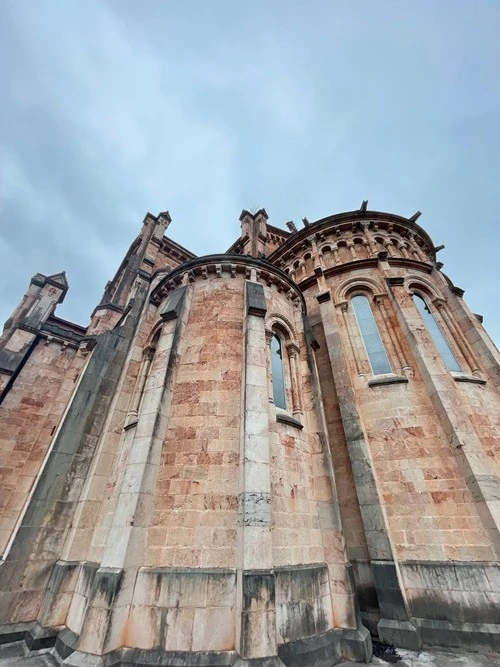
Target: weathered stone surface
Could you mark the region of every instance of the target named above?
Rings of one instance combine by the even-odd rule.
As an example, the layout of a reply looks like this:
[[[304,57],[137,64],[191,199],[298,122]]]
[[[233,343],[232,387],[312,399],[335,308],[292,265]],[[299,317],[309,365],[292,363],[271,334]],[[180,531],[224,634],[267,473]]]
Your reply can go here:
[[[23,641],[26,648],[51,647],[67,665],[253,665],[330,665],[342,657],[368,660],[372,644],[366,627],[384,641],[412,647],[435,644],[498,649],[500,592],[500,465],[500,358],[480,324],[436,264],[434,243],[414,220],[364,209],[337,215],[286,233],[268,224],[265,210],[241,213],[242,236],[227,253],[199,258],[163,235],[171,215],[148,216],[86,328],[56,318],[54,308],[68,290],[64,275],[36,276],[0,338],[0,549],[5,556],[0,566],[0,642]],[[372,312],[371,331],[384,350],[391,372],[376,373],[350,299],[365,294]],[[422,294],[462,371],[450,373],[410,294]],[[273,378],[271,340],[280,337],[281,353]],[[276,380],[284,385],[284,394],[275,406]]]

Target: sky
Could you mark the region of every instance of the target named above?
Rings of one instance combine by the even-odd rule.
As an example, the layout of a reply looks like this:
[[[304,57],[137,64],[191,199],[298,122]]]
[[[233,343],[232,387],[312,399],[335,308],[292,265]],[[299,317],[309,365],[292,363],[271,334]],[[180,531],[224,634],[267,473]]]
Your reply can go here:
[[[0,0],[0,267],[0,324],[8,317],[24,293],[33,274],[66,271],[71,289],[56,314],[84,325],[141,226],[146,212],[170,211],[173,219],[168,235],[198,255],[225,251],[239,235],[240,210],[265,207],[274,226],[306,216],[311,221],[339,212],[357,209],[365,198],[370,208],[409,216],[421,209],[420,223],[437,245],[446,244],[438,257],[454,283],[464,289],[470,309],[483,315],[491,337],[500,342],[500,235],[495,192],[500,178],[500,2],[496,0],[355,0],[255,0],[250,3],[227,0],[14,0]]]

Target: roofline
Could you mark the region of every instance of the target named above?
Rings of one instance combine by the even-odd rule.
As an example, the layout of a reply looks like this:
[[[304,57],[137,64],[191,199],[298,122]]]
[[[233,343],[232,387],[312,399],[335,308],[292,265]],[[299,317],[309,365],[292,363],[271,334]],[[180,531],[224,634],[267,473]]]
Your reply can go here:
[[[287,239],[291,234],[292,233],[288,231],[274,225],[268,224],[267,223],[267,228],[271,230],[279,233],[284,235]]]
[[[168,243],[171,245],[177,250],[185,254],[189,259],[193,259],[197,257],[197,255],[173,240],[169,236],[163,235],[162,242]]]
[[[285,237],[285,242],[288,238],[290,236],[290,232],[282,229],[274,225],[266,224],[266,228],[272,233],[276,233]],[[244,239],[248,239],[247,235],[246,237],[241,237],[237,238],[227,250],[226,253],[231,253],[241,244]]]
[[[168,282],[179,280],[182,275],[198,267],[209,264],[212,265],[220,264],[226,267],[232,264],[238,266],[251,266],[255,268],[275,274],[280,280],[288,285],[296,294],[303,307],[303,312],[307,313],[305,298],[297,284],[291,278],[287,273],[266,259],[258,258],[248,255],[221,253],[197,257],[183,263],[165,275],[152,290],[149,296],[150,301],[154,300],[155,296],[160,293],[163,286]],[[164,269],[158,269],[150,278],[151,282],[156,277],[164,273]]]
[[[429,246],[430,252],[435,257],[435,246],[430,236],[424,229],[414,222],[409,219],[397,214],[369,210],[363,211],[357,210],[339,213],[324,217],[318,220],[290,235],[267,259],[272,262],[279,258],[282,254],[294,246],[296,242],[301,242],[313,233],[326,230],[329,226],[334,226],[349,222],[363,220],[367,222],[371,220],[381,220],[396,223],[404,226],[422,237]]]
[[[52,323],[61,327],[83,335],[85,335],[88,328],[88,326],[83,326],[65,319],[58,317],[52,314],[47,320],[48,323]]]

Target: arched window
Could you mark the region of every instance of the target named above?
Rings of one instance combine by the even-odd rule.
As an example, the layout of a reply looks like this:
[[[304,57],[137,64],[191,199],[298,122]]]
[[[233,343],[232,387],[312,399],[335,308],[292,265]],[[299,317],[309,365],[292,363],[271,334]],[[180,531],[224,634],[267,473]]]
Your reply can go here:
[[[274,335],[271,342],[272,377],[273,379],[273,394],[275,406],[282,409],[286,409],[286,403],[285,380],[283,362],[283,352],[281,339],[276,335]]]
[[[423,297],[418,294],[414,293],[413,300],[418,309],[423,320],[448,370],[454,372],[463,372],[438,324]]]
[[[390,364],[376,323],[367,297],[363,295],[355,295],[351,300],[358,325],[371,366],[374,375],[388,374],[393,372]]]

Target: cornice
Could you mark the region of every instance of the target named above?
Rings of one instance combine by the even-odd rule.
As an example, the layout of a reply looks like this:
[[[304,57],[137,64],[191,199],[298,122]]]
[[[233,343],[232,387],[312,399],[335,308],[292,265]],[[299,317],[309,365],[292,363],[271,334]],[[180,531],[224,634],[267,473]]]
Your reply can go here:
[[[368,258],[347,262],[322,269],[322,275],[326,278],[336,275],[340,275],[354,270],[376,268],[379,262],[378,258]],[[409,259],[389,258],[387,263],[391,266],[404,267],[418,270],[428,274],[432,273],[434,267],[429,263]],[[300,290],[304,291],[312,287],[317,285],[317,276],[313,274],[302,280],[297,284]]]
[[[419,270],[431,274],[435,266],[429,262],[417,261],[419,260],[404,258],[388,257],[388,263],[390,266],[401,267],[406,267]]]
[[[315,234],[322,234],[331,229],[339,228],[343,225],[352,225],[352,223],[383,222],[390,224],[401,226],[421,237],[424,242],[428,245],[431,257],[435,260],[435,247],[432,240],[425,230],[413,221],[400,215],[378,211],[368,211],[357,210],[353,211],[340,213],[325,217],[294,233],[278,248],[268,257],[268,261],[273,263],[281,259],[296,248],[308,243],[308,237]]]
[[[162,250],[170,250],[174,255],[178,259],[185,261],[196,257],[196,255],[181,245],[174,241],[169,237],[165,235],[161,241],[161,246],[160,246]]]
[[[250,278],[252,270],[255,270],[257,281],[269,284],[276,284],[278,290],[284,292],[292,299],[300,302],[305,313],[306,311],[305,300],[297,284],[283,271],[265,260],[246,255],[232,254],[214,254],[191,259],[173,270],[165,276],[151,292],[150,301],[156,304],[160,303],[169,292],[182,284],[186,276],[188,281],[192,282],[198,279],[219,278],[225,273],[234,278],[238,273]],[[162,274],[161,270],[155,273],[152,278]]]

